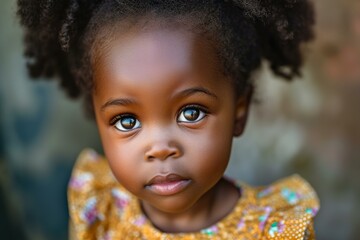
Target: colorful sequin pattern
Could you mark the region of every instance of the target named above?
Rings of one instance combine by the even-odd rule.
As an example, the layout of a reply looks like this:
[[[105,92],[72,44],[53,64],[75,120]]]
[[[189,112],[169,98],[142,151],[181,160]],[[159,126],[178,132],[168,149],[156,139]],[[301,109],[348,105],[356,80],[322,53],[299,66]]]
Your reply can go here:
[[[69,208],[71,219],[71,228],[70,233],[71,239],[86,240],[94,239],[107,240],[121,239],[130,240],[189,240],[193,239],[200,240],[210,239],[251,240],[256,239],[265,240],[304,240],[315,239],[313,227],[313,220],[319,209],[319,202],[315,192],[307,182],[298,175],[294,175],[278,181],[268,187],[251,187],[244,183],[236,183],[243,194],[231,213],[216,224],[195,233],[184,233],[172,234],[164,233],[155,228],[142,213],[137,199],[122,187],[113,176],[105,159],[92,150],[88,149],[81,153],[74,168],[69,184],[68,192]]]

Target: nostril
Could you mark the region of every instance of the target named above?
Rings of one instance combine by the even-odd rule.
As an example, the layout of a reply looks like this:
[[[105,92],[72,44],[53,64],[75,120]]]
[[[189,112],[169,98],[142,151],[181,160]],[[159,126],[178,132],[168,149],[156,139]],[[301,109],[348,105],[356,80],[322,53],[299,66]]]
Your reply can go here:
[[[171,155],[170,153],[168,157],[174,157],[178,154],[176,152],[172,152]]]
[[[163,160],[165,160],[169,158],[175,158],[179,156],[179,150],[176,148],[168,147],[164,147],[166,148],[153,148],[148,150],[145,154],[145,159],[149,161],[156,159]]]
[[[146,159],[151,161],[152,160],[156,159],[155,158],[154,156],[146,156]]]

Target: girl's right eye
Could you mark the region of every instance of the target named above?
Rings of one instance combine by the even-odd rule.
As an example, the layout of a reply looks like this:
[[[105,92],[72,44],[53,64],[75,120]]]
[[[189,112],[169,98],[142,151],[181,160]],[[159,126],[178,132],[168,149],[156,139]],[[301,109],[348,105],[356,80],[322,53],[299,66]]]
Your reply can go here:
[[[141,127],[141,123],[140,122],[136,117],[128,115],[124,115],[126,116],[116,116],[111,122],[113,123],[110,123],[116,127],[114,128],[116,128],[121,131],[126,132],[136,129],[140,128]]]

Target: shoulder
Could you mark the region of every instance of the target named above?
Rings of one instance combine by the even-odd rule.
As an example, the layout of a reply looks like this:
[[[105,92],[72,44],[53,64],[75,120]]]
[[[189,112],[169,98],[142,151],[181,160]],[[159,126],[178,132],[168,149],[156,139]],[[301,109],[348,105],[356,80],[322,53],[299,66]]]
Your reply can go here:
[[[259,225],[262,229],[265,239],[314,239],[313,220],[319,209],[319,201],[316,193],[309,183],[300,176],[297,174],[281,179],[267,186],[251,188],[254,201],[257,207],[264,210],[259,217]]]
[[[278,209],[298,207],[306,207],[319,208],[319,201],[317,195],[315,191],[309,183],[298,174],[295,174],[288,177],[279,180],[267,186],[260,187],[254,188],[258,199],[261,204],[271,204],[274,208]]]
[[[112,174],[107,162],[105,158],[92,149],[84,149],[79,155],[74,165],[68,187],[68,193],[82,193],[97,190],[101,190],[112,184],[116,183],[116,181]]]
[[[113,175],[108,165],[107,160],[92,149],[84,149],[79,155],[75,163],[68,186],[68,203],[71,225],[71,230],[70,235],[75,236],[75,239],[95,239],[100,238],[106,234],[104,226],[106,226],[114,213],[113,209],[115,204],[114,197],[118,197],[119,193],[122,193],[122,188]],[[125,191],[124,194],[120,194],[123,199],[128,200]]]

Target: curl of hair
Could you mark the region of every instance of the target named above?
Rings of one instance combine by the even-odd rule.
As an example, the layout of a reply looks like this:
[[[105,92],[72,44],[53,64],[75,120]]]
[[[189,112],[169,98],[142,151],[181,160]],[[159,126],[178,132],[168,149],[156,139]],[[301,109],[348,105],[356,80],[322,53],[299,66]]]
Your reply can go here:
[[[18,7],[17,14],[20,18],[20,22],[24,28],[24,35],[25,49],[24,54],[27,60],[27,66],[30,77],[36,79],[42,77],[49,79],[56,77],[63,89],[65,89],[69,96],[73,98],[79,97],[82,92],[77,79],[79,76],[75,64],[78,60],[74,59],[78,53],[70,51],[71,39],[74,46],[77,37],[80,37],[91,15],[91,9],[97,1],[93,1],[93,3],[88,3],[88,1],[72,0],[67,1],[61,0],[17,0]],[[82,11],[80,11],[80,6],[82,7]]]
[[[242,7],[246,10],[248,16],[256,21],[259,31],[263,55],[270,63],[271,68],[275,74],[289,80],[296,76],[300,75],[300,68],[302,64],[302,57],[300,47],[301,43],[309,41],[313,38],[314,11],[311,3],[305,0],[283,0],[279,1],[263,0],[234,0],[235,4]]]

